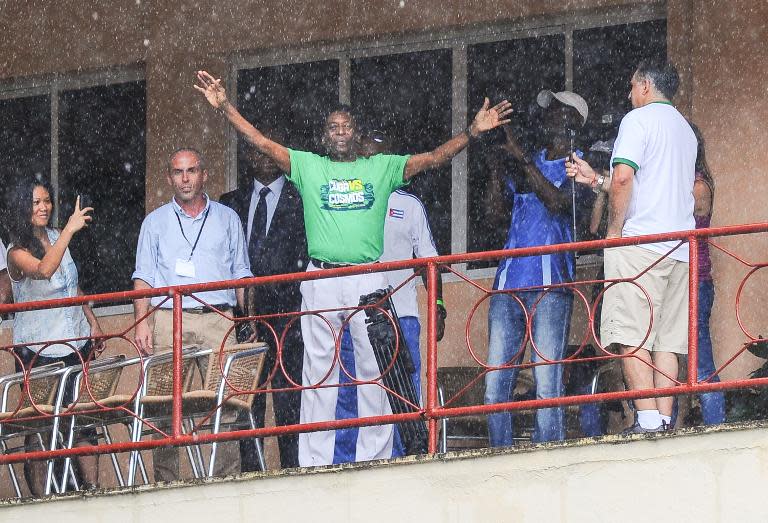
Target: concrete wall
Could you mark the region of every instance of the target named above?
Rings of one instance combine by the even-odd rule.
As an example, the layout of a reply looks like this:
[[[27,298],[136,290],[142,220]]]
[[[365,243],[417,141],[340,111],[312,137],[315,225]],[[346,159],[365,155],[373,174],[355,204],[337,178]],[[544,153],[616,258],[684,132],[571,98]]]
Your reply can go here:
[[[41,0],[3,2],[0,37],[0,79],[42,77],[58,72],[89,71],[129,64],[144,64],[147,83],[147,213],[170,198],[163,171],[168,151],[186,143],[206,151],[212,171],[209,190],[214,197],[226,188],[225,178],[227,125],[191,89],[195,70],[204,67],[218,75],[226,75],[232,57],[240,53],[408,33],[488,26],[526,18],[546,20],[551,15],[590,13],[611,8],[649,3],[625,0],[539,1],[441,1],[439,10],[431,0],[361,1],[324,3],[256,1],[142,1],[117,3],[105,0],[49,2]],[[768,108],[762,101],[768,59],[762,51],[768,19],[768,4],[759,0],[670,0],[666,3],[668,14],[668,39],[670,56],[680,67],[684,83],[678,100],[680,108],[698,122],[707,140],[709,161],[718,181],[714,225],[749,222],[767,219],[759,193],[761,168],[766,164],[766,138],[760,129]],[[721,363],[737,351],[744,340],[734,314],[736,290],[746,269],[718,251],[713,257],[719,292],[713,315],[713,330],[717,360]],[[768,322],[765,307],[759,307],[761,280],[749,286],[743,312],[744,320],[753,333],[760,333]],[[463,326],[453,327],[472,304],[465,299],[465,288],[451,290],[449,334],[462,334]],[[722,240],[748,259],[759,260],[768,240],[747,237]],[[760,363],[746,354],[722,373],[727,378],[740,377]],[[461,360],[467,356],[462,335],[448,337],[442,346]]]
[[[624,438],[598,444],[585,442],[532,451],[481,452],[435,459],[407,459],[397,463],[334,467],[302,474],[291,473],[212,482],[205,484],[70,497],[65,499],[0,507],[0,515],[5,523],[52,520],[62,523],[75,522],[206,521],[249,522],[262,520],[358,522],[425,521],[462,522],[514,521],[519,522],[643,522],[648,521],[765,522],[768,512],[764,499],[764,480],[768,481],[768,445],[763,427],[743,430],[645,439],[629,442]]]

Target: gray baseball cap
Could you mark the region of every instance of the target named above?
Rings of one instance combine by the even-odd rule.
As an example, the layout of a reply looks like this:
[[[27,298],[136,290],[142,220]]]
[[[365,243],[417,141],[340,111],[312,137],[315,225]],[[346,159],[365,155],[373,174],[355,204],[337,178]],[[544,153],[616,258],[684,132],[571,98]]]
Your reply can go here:
[[[583,117],[582,125],[586,124],[588,113],[588,106],[585,100],[579,95],[570,91],[554,92],[546,89],[539,92],[536,99],[537,102],[540,107],[545,108],[549,107],[554,98],[565,105],[572,107]]]

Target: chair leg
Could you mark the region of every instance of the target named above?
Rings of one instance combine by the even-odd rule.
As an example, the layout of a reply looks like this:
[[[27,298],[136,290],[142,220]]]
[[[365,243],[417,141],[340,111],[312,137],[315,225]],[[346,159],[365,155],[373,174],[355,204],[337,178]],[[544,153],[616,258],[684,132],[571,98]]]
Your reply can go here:
[[[211,445],[211,452],[209,462],[208,473],[208,477],[213,477],[213,475],[215,464],[217,447],[217,443],[215,440]],[[214,419],[214,423],[213,434],[218,434],[219,432],[221,420],[221,408],[217,408]]]
[[[65,458],[62,479],[62,488],[66,491],[67,479],[70,474],[73,481],[77,483],[72,467],[72,458],[70,457]],[[65,448],[69,449],[73,448],[75,423],[75,417],[73,414],[69,427],[67,440]]]
[[[200,474],[198,468],[195,458],[193,454],[192,446],[186,445],[185,449],[190,465],[194,478],[196,479],[200,478]],[[187,428],[185,428],[184,420],[182,423],[182,432],[185,433],[192,430],[191,423],[188,419],[187,421]],[[205,470],[202,466],[200,470]]]
[[[261,438],[254,438],[255,447],[256,449],[258,462],[262,472],[264,472],[267,470],[266,463],[262,446]],[[249,421],[251,429],[255,429],[256,427],[255,419],[252,413],[249,408],[248,413],[249,417]]]
[[[119,486],[124,487],[125,483],[116,455],[113,451],[110,456]],[[113,440],[106,424],[101,424],[102,434],[106,444],[111,444]]]
[[[51,494],[53,489],[58,493],[63,493],[64,489],[64,485],[60,484],[55,477],[54,472],[54,468],[55,460],[49,459],[46,463],[46,478],[44,488],[44,495],[47,496]],[[51,437],[50,450],[55,450],[57,439],[54,434],[58,432],[58,416],[54,422],[54,430]],[[45,444],[41,434],[36,433],[41,448],[45,449]]]
[[[82,486],[79,483],[75,472],[75,468],[77,465],[77,470],[82,473],[82,471],[77,463],[73,463],[70,458],[69,466],[65,466],[62,471],[60,488],[61,493],[66,492],[69,484],[68,479],[71,480],[74,490],[80,490]],[[59,437],[62,448],[64,444],[63,435]]]
[[[441,426],[440,451],[442,453],[447,453],[447,436],[448,422],[447,418],[441,418],[440,422]],[[438,387],[438,401],[441,408],[444,404],[444,395],[442,387]]]
[[[142,480],[145,485],[149,484],[149,480],[148,476],[142,455],[138,452],[137,460],[139,468],[142,478]]]
[[[15,493],[18,498],[21,498],[22,496],[19,483],[12,463],[8,464],[9,473]],[[7,454],[7,446],[4,440],[0,440],[0,450],[3,454]]]
[[[206,470],[204,457],[200,445],[194,445],[194,450],[198,465],[200,471],[202,472]],[[191,417],[187,420],[188,424],[188,428],[187,429],[189,433],[193,432],[194,428],[194,421]],[[195,477],[200,477],[196,475]]]
[[[128,470],[127,486],[133,486],[135,482],[135,475],[137,462],[141,460],[141,472],[146,485],[148,482],[148,478],[144,469],[143,460],[138,450],[130,451]],[[130,431],[131,442],[138,442],[141,436],[142,424],[141,417],[143,414],[143,408],[141,409],[136,409],[140,411],[134,418],[131,424]]]

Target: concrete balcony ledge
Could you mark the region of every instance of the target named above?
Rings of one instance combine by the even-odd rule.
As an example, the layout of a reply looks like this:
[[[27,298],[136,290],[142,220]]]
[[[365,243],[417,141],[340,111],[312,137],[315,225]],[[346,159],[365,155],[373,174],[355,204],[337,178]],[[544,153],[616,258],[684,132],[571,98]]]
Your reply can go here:
[[[484,449],[344,465],[243,474],[231,477],[189,481],[52,496],[44,499],[3,501],[0,507],[3,523],[54,520],[58,523],[92,521],[212,521],[231,522],[281,519],[288,521],[380,521],[390,523],[399,519],[427,521],[694,521],[768,521],[768,506],[764,486],[768,480],[768,422],[751,422],[652,434],[591,438],[502,449]]]

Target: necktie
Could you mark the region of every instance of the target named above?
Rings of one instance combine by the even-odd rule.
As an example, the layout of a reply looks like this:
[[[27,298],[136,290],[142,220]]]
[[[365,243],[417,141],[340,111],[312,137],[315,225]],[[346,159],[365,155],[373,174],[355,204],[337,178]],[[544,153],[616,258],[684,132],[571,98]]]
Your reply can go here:
[[[266,197],[270,192],[269,187],[263,187],[259,192],[259,199],[254,214],[251,234],[249,244],[248,252],[252,265],[254,264],[260,245],[263,241],[266,235],[267,221],[267,208]]]

